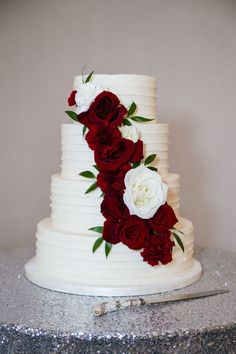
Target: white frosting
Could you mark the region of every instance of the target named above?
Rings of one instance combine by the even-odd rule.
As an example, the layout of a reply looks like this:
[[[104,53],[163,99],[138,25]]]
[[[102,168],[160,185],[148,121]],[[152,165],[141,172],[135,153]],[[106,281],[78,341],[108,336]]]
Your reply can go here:
[[[79,294],[108,295],[134,295],[171,290],[191,284],[199,278],[201,271],[201,265],[192,258],[193,250],[193,227],[190,221],[180,218],[176,227],[185,234],[181,237],[185,248],[184,254],[177,243],[173,250],[173,261],[166,265],[160,265],[152,267],[143,261],[139,251],[131,250],[122,244],[115,245],[106,259],[103,244],[93,255],[92,247],[96,239],[100,235],[88,229],[94,226],[103,225],[104,219],[100,212],[101,197],[99,188],[88,194],[83,194],[93,181],[80,176],[79,173],[85,170],[91,170],[95,175],[97,171],[92,166],[94,162],[93,154],[83,137],[81,124],[62,124],[62,151],[61,174],[53,175],[51,183],[51,217],[40,222],[37,229],[37,248],[35,258],[26,265],[26,274],[29,279],[39,285],[52,289]],[[156,124],[156,81],[153,77],[138,75],[95,75],[92,80],[95,85],[99,85],[117,94],[124,105],[128,106],[134,101],[139,108],[135,114],[155,119],[151,122],[143,124],[133,122],[133,126],[139,128],[144,145],[144,155],[158,154],[152,165],[157,168],[168,188],[167,200],[179,218],[180,197],[179,174],[168,174],[168,124]],[[81,77],[77,76],[74,82],[75,90],[81,85]]]
[[[28,279],[32,282],[42,287],[56,291],[73,294],[103,296],[131,296],[138,295],[136,296],[152,294],[169,291],[182,288],[192,284],[200,278],[202,269],[200,263],[194,259],[190,262],[189,266],[184,269],[173,277],[168,277],[168,279],[160,278],[157,282],[155,277],[155,280],[149,283],[133,285],[129,284],[125,286],[121,284],[110,286],[102,286],[98,284],[88,283],[84,284],[77,281],[71,281],[67,279],[62,280],[41,271],[41,269],[35,258],[32,258],[25,266],[25,272]]]
[[[85,194],[86,189],[91,185],[92,181],[80,176],[79,180],[64,179],[60,174],[52,176],[51,187],[51,208],[52,224],[59,229],[85,235],[93,235],[93,232],[87,230],[94,226],[98,226],[103,225],[104,219],[100,212],[100,205],[102,201],[101,195],[101,191],[99,188],[86,195]],[[165,180],[165,183],[169,186],[168,191],[167,201],[173,208],[178,218],[179,215],[179,175],[170,174]],[[96,174],[96,169],[92,171]]]
[[[92,284],[102,286],[115,286],[120,285],[125,286],[142,285],[159,281],[165,281],[178,275],[185,270],[191,267],[192,263],[193,245],[193,230],[192,223],[182,217],[176,227],[184,233],[182,239],[185,249],[184,254],[177,243],[173,250],[173,261],[165,266],[161,265],[152,267],[143,261],[139,251],[134,251],[120,243],[113,247],[107,259],[104,253],[104,247],[102,246],[93,254],[91,250],[94,242],[98,236],[97,234],[89,235],[85,236],[78,233],[74,233],[64,232],[54,227],[49,219],[42,220],[38,225],[37,235],[37,250],[35,259],[40,268],[41,272],[54,278],[60,279],[62,282],[68,280],[81,283],[85,285]]]
[[[94,155],[92,150],[88,146],[83,136],[83,131],[82,133],[83,126],[80,124],[62,124],[61,131],[62,150],[61,165],[61,171],[62,177],[70,179],[79,179],[78,174],[82,171],[90,169],[94,162]],[[155,123],[144,124],[140,123],[133,123],[141,132],[141,138],[144,144],[144,156],[146,157],[151,154],[157,154],[157,158],[153,161],[152,166],[157,168],[162,177],[168,176],[168,147],[169,143],[168,138],[169,128],[168,124],[159,124]]]
[[[110,91],[116,94],[119,98],[122,104],[123,104],[127,107],[134,101],[137,105],[137,110],[135,114],[144,116],[144,117],[156,119],[157,115],[157,111],[156,107],[157,101],[157,95],[156,80],[154,77],[141,75],[93,75],[91,81],[93,83],[100,85],[105,89]],[[80,85],[82,81],[82,76],[77,76],[74,81],[74,89],[78,90],[77,89]]]

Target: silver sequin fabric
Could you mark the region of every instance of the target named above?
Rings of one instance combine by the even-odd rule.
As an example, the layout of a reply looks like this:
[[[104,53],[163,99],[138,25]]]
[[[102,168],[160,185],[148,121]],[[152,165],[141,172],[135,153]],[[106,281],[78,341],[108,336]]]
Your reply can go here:
[[[222,288],[230,289],[231,292],[211,297],[178,302],[151,305],[138,308],[131,308],[111,313],[97,318],[92,315],[91,308],[96,302],[107,301],[105,297],[82,296],[59,293],[44,289],[32,284],[25,278],[23,269],[24,265],[33,255],[33,250],[29,248],[0,253],[0,354],[65,354],[92,353],[106,354],[153,353],[157,354],[194,353],[231,354],[236,353],[236,254],[219,250],[197,247],[195,253],[195,258],[199,260],[203,267],[203,275],[199,281],[190,286],[170,293],[184,293],[204,291]]]

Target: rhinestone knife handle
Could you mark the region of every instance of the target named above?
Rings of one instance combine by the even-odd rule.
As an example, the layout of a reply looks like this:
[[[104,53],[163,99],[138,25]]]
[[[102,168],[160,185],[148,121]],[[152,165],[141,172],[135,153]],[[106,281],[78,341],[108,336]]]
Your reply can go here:
[[[140,306],[148,304],[168,302],[194,299],[216,295],[226,293],[231,291],[228,289],[215,289],[217,290],[212,290],[186,294],[174,294],[166,296],[150,297],[130,299],[124,300],[120,300],[108,302],[102,302],[95,305],[92,309],[92,313],[96,316],[101,316],[106,313],[111,312],[129,307]]]
[[[140,306],[145,305],[146,303],[146,301],[144,299],[140,298],[138,299],[132,299],[124,300],[120,301],[120,300],[108,302],[104,302],[98,303],[92,308],[92,311],[93,315],[98,317],[103,315],[106,313],[115,311],[129,307]]]

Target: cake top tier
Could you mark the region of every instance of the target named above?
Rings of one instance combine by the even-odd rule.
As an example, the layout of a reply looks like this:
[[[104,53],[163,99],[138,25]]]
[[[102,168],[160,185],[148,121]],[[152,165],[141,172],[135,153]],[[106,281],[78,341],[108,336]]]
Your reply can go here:
[[[133,102],[135,102],[138,108],[136,114],[141,115],[148,118],[157,119],[157,88],[156,81],[155,77],[145,75],[125,74],[112,74],[108,75],[98,74],[94,74],[92,77],[91,82],[95,84],[99,85],[105,90],[111,91],[118,96],[122,104],[123,104],[127,107]],[[82,83],[82,76],[76,76],[74,80],[74,89],[79,91],[79,88]]]
[[[94,74],[92,80],[92,82],[102,84],[100,85],[123,86],[134,86],[149,87],[156,88],[156,78],[152,76],[145,75],[127,74]],[[75,77],[74,82],[74,86],[75,88],[82,83],[82,76],[80,75]]]

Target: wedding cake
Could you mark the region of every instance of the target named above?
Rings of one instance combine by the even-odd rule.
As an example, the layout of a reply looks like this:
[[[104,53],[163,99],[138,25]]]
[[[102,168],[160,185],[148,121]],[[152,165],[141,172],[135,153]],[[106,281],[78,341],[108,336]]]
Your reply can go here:
[[[180,175],[169,172],[168,155],[168,124],[162,124],[157,121],[157,92],[155,77],[140,75],[96,75],[92,73],[86,77],[80,76],[75,77],[73,90],[69,96],[68,103],[73,108],[65,112],[72,119],[70,123],[61,125],[61,172],[51,176],[51,216],[39,222],[36,235],[36,256],[25,265],[25,272],[28,279],[35,284],[53,290],[81,295],[117,296],[142,295],[167,291],[184,287],[197,281],[201,274],[201,264],[193,258],[193,226],[191,222],[180,215]]]

